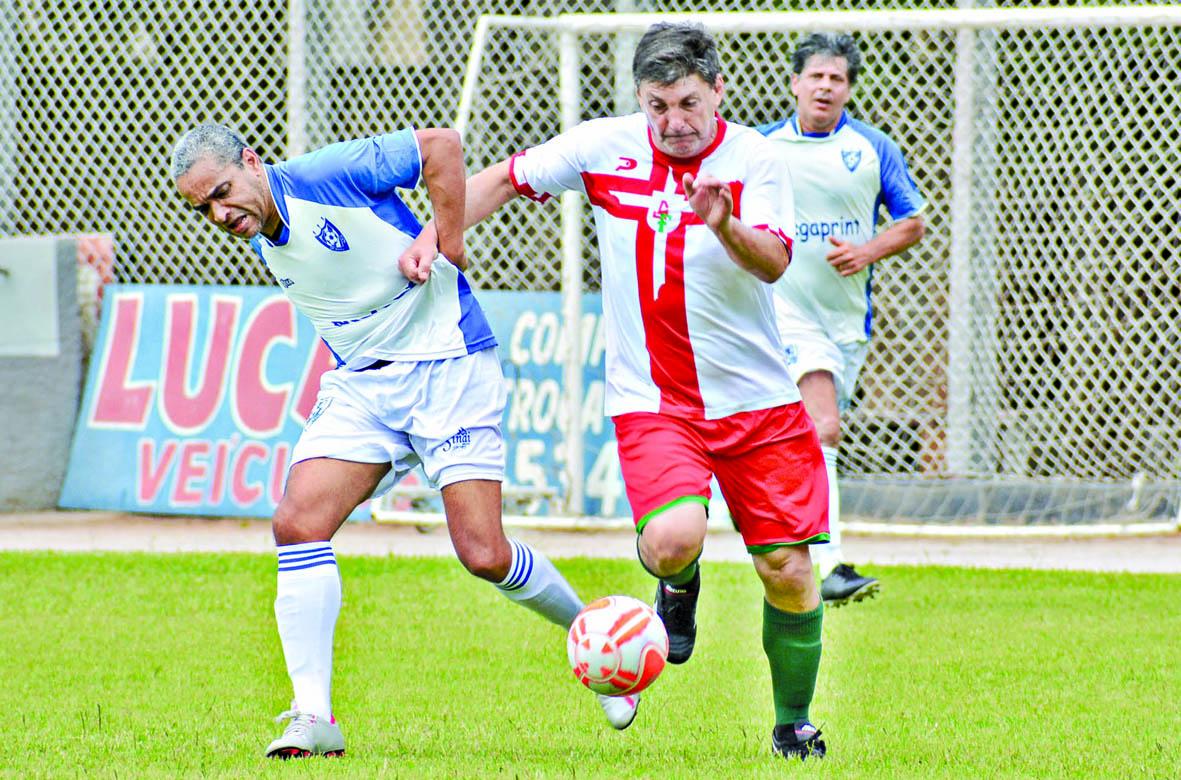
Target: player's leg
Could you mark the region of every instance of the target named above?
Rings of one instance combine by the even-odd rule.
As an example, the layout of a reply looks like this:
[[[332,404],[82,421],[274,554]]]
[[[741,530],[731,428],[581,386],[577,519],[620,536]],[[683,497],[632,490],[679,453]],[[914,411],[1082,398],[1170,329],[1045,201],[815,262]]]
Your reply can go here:
[[[494,350],[489,349],[466,357],[424,364],[421,369],[427,389],[425,402],[415,409],[415,419],[406,423],[429,480],[441,488],[449,533],[458,558],[470,573],[493,584],[504,596],[567,630],[584,605],[571,586],[546,557],[527,543],[506,537],[501,522],[501,483],[504,477],[504,443],[500,428],[505,401],[504,379]],[[639,702],[639,696],[598,699],[612,726],[621,730],[633,722]],[[446,427],[432,430],[438,423]]]
[[[343,752],[343,739],[333,717],[331,682],[334,631],[341,604],[341,583],[332,543],[333,536],[354,508],[373,494],[382,492],[417,462],[408,438],[382,424],[373,407],[375,372],[338,369],[323,374],[315,406],[294,449],[285,491],[272,522],[279,560],[275,612],[283,650],[294,692],[294,708],[280,717],[292,717],[284,735],[268,748],[268,756],[283,757]]]
[[[694,649],[697,630],[695,616],[701,581],[699,561],[707,528],[706,508],[710,493],[709,484],[712,473],[703,440],[688,422],[659,414],[635,413],[614,417],[622,474],[638,532],[637,550],[642,567],[658,579],[655,607],[669,634],[669,663],[680,664],[688,660]]]
[[[442,492],[450,536],[458,558],[470,573],[493,584],[506,597],[565,629],[569,627],[584,605],[565,578],[541,552],[524,542],[506,537],[501,524],[501,482],[490,479],[469,479],[443,486]],[[597,697],[612,727],[625,730],[634,720],[640,700],[639,695],[623,697]],[[469,429],[476,437],[478,430]]]
[[[829,521],[830,543],[813,547],[812,554],[822,579],[821,594],[825,601],[836,606],[871,595],[877,589],[877,580],[862,576],[842,560],[840,502],[837,475],[838,449],[841,436],[841,413],[847,408],[867,352],[867,343],[837,345],[813,318],[776,295],[776,316],[789,373],[799,388],[805,405],[817,428],[825,461],[830,494]]]
[[[837,481],[837,457],[841,434],[841,422],[837,399],[837,391],[833,373],[828,370],[813,370],[798,377],[797,382],[804,405],[816,428],[824,460],[829,489],[829,510],[828,514],[830,539],[828,545],[817,546],[813,553],[814,563],[818,566],[822,577],[826,577],[842,560],[839,506],[839,491]]]
[[[691,499],[649,514],[649,519],[642,527],[637,546],[640,562],[648,572],[659,579],[655,600],[655,608],[665,625],[669,638],[668,662],[676,664],[686,663],[694,650],[697,630],[695,617],[701,582],[699,559],[708,525],[705,505]]]
[[[853,367],[851,376],[843,353],[836,374],[825,370],[811,371],[799,377],[797,382],[805,405],[816,426],[825,463],[829,487],[829,544],[816,546],[812,553],[822,579],[820,592],[823,599],[832,606],[841,606],[852,601],[858,602],[875,594],[879,588],[878,579],[859,574],[852,565],[845,562],[841,541],[840,493],[837,472],[839,445],[841,437],[841,408],[846,405],[850,394],[843,389],[854,386],[860,361]],[[863,360],[864,346],[858,347]]]
[[[772,736],[773,749],[784,756],[823,755],[824,746],[808,716],[820,661],[820,640],[823,612],[812,571],[808,545],[826,540],[827,484],[818,439],[802,404],[798,404],[741,414],[725,419],[730,429],[716,444],[715,462],[719,484],[764,586],[763,643],[771,672],[776,721]]]
[[[470,573],[497,586],[504,595],[567,629],[583,605],[570,586],[545,557],[525,543],[506,538],[501,523],[501,486],[505,470],[505,447],[500,427],[506,399],[503,376],[495,349],[487,349],[466,356],[420,364],[411,378],[419,389],[419,400],[405,417],[391,423],[403,426],[421,460],[428,480],[441,489],[449,533],[458,558]]]
[[[568,628],[584,605],[565,579],[544,555],[524,542],[507,539],[501,524],[501,483],[493,479],[468,479],[443,486],[442,492],[450,536],[459,560],[470,573],[495,585],[506,597],[564,628]],[[469,429],[474,439],[481,434],[478,429]]]
[[[826,747],[810,718],[810,707],[815,690],[822,650],[821,634],[823,619],[823,606],[816,587],[808,545],[780,547],[753,557],[755,567],[764,585],[765,597],[763,608],[763,647],[770,666],[776,721],[772,734],[772,747],[775,752],[787,758],[824,757]]]
[[[336,755],[344,752],[344,739],[332,715],[331,686],[334,630],[341,603],[341,584],[331,539],[352,510],[370,495],[390,468],[388,463],[361,463],[318,457],[296,463],[291,468],[284,495],[274,515],[273,529],[278,551],[278,570],[275,613],[288,673],[294,690],[293,708],[279,717],[292,719],[282,736],[267,747],[267,756],[283,758],[321,754]]]

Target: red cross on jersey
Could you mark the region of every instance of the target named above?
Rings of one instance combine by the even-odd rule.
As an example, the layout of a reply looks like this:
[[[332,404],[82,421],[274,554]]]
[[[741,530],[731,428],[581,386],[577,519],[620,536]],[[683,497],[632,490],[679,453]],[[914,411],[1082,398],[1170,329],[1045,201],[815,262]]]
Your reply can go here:
[[[603,307],[607,328],[605,412],[609,417],[631,412],[659,412],[683,417],[713,419],[798,401],[801,396],[788,374],[774,317],[772,287],[735,265],[711,230],[691,211],[682,186],[683,174],[711,174],[730,184],[735,203],[734,216],[747,225],[772,232],[790,249],[793,202],[788,170],[778,151],[755,130],[718,120],[717,137],[695,158],[670,158],[651,145],[646,116],[639,114],[590,121],[513,157],[509,173],[518,192],[541,202],[570,188],[585,193],[593,206],[602,270]]]

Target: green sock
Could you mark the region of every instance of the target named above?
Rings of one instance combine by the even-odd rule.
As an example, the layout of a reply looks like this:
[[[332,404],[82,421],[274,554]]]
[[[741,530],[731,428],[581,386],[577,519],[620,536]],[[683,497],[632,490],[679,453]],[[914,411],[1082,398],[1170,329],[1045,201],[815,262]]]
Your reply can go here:
[[[792,724],[809,718],[809,708],[815,689],[821,654],[821,631],[823,619],[823,603],[810,612],[796,613],[782,611],[764,601],[763,646],[770,664],[776,720],[776,724]]]

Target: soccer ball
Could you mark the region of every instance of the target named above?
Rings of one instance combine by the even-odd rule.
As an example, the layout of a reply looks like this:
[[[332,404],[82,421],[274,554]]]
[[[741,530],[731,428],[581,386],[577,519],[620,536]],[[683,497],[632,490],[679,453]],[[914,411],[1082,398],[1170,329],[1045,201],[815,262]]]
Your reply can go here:
[[[575,618],[568,634],[567,649],[572,670],[577,679],[595,693],[611,696],[621,696],[640,692],[657,678],[665,666],[668,650],[668,637],[662,621],[649,605],[629,596],[609,596],[595,601],[585,607]]]

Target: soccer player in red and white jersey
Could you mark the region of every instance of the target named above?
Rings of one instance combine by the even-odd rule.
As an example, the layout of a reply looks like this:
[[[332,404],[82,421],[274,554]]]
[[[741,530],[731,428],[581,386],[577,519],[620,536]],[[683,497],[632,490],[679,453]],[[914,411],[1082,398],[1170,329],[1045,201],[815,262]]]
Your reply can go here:
[[[808,716],[821,654],[822,607],[812,574],[809,544],[827,542],[827,483],[817,435],[787,370],[776,326],[771,284],[782,275],[791,259],[793,208],[786,164],[773,145],[752,129],[727,123],[717,112],[725,92],[714,41],[699,25],[659,23],[648,30],[637,46],[632,67],[642,113],[590,121],[469,178],[465,224],[474,224],[520,194],[542,202],[567,189],[585,193],[593,205],[602,267],[603,308],[608,330],[605,407],[615,423],[623,476],[637,527],[640,563],[660,580],[655,604],[670,634],[670,662],[684,663],[694,648],[700,575],[698,561],[705,537],[711,476],[716,476],[765,588],[763,646],[769,659],[776,716],[772,740],[774,751],[788,757],[822,756],[825,748]],[[422,269],[402,267],[412,281]]]

